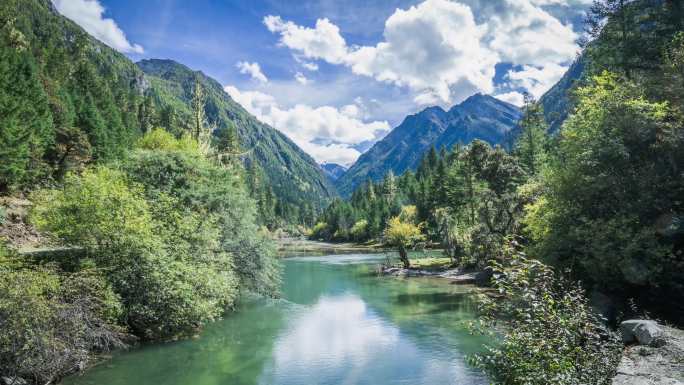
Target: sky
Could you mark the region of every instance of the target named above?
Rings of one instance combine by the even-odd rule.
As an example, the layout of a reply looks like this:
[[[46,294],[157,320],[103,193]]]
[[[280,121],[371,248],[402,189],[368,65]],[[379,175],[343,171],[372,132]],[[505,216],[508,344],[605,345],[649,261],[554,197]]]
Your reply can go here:
[[[525,92],[538,98],[562,76],[579,52],[578,40],[584,35],[582,22],[591,0],[226,0],[53,0],[58,10],[100,40],[136,61],[147,58],[173,59],[218,80],[231,97],[259,119],[284,133],[318,161],[350,165],[375,142],[383,137],[407,116],[435,104],[447,109],[476,93],[488,94],[520,106]]]

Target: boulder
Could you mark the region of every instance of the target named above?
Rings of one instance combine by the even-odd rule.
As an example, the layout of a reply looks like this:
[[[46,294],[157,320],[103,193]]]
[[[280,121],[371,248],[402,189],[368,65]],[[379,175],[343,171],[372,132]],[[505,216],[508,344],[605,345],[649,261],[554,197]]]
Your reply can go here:
[[[620,329],[623,341],[625,344],[636,342],[640,345],[655,346],[662,346],[665,342],[663,329],[654,321],[650,320],[641,320],[635,319],[623,321],[620,325]]]

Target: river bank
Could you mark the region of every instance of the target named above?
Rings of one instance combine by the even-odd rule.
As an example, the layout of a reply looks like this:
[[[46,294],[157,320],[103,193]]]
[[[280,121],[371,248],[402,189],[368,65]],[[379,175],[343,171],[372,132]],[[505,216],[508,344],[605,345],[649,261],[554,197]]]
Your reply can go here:
[[[141,385],[158,383],[167,385],[268,384],[277,385],[300,384],[347,384],[367,385],[396,383],[485,385],[489,382],[482,372],[468,365],[467,357],[480,351],[487,338],[469,333],[467,325],[475,320],[473,293],[470,287],[454,285],[435,279],[417,279],[406,282],[396,279],[385,279],[374,274],[375,265],[384,262],[384,254],[346,253],[348,254],[289,256],[283,259],[283,282],[280,298],[244,298],[237,311],[208,326],[194,339],[161,344],[150,344],[117,353],[106,363],[65,379],[63,385]]]
[[[333,243],[314,241],[302,238],[280,238],[276,240],[278,251],[280,255],[307,254],[332,254],[355,253],[377,253],[388,252],[392,250],[376,243],[372,244],[342,243]]]

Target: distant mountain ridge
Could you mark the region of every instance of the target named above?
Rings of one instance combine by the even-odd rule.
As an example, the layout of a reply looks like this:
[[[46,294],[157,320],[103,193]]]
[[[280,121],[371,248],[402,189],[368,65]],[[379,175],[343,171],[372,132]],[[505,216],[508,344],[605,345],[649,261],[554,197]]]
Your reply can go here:
[[[259,121],[231,98],[224,90],[220,83],[199,71],[194,71],[186,66],[172,60],[146,59],[137,63],[138,67],[143,71],[150,82],[156,98],[167,104],[171,104],[180,115],[189,114],[194,87],[195,77],[199,78],[206,94],[206,104],[205,109],[208,121],[219,131],[234,126],[237,131],[241,147],[248,151],[247,160],[256,162],[264,172],[268,183],[277,197],[291,205],[299,207],[309,204],[318,209],[325,207],[331,198],[337,196],[335,188],[324,174],[312,157],[299,148],[293,141],[279,131]]]
[[[576,84],[584,79],[586,75],[587,60],[585,56],[580,56],[573,63],[568,70],[557,83],[553,86],[539,99],[539,103],[543,106],[545,118],[549,126],[549,132],[553,134],[558,132],[563,123],[570,113],[572,109],[571,91]]]
[[[348,169],[347,167],[334,163],[321,163],[321,168],[326,175],[331,181],[335,181],[344,175]]]
[[[521,110],[513,105],[487,95],[476,94],[447,111],[437,106],[429,107],[418,113],[405,118],[403,122],[359,158],[352,166],[335,184],[341,196],[349,196],[355,188],[368,179],[379,180],[391,170],[397,175],[416,168],[423,155],[432,147],[449,149],[458,143],[468,144],[475,139],[481,139],[493,145],[497,144],[508,146],[512,141],[511,133],[521,116]]]

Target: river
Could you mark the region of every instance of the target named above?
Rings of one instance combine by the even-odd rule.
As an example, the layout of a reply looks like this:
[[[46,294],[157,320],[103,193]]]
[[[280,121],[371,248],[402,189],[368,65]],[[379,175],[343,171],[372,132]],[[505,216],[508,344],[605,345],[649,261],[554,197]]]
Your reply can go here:
[[[65,379],[64,383],[70,385],[301,385],[464,384],[485,384],[487,379],[466,364],[466,356],[481,349],[483,337],[469,335],[465,323],[473,318],[471,287],[451,285],[437,278],[412,278],[406,280],[375,276],[374,267],[385,256],[369,254],[352,254],[318,257],[292,257],[284,260],[282,299],[245,299],[237,311],[206,327],[199,337],[183,341],[148,345],[115,354],[111,359],[85,372]]]

